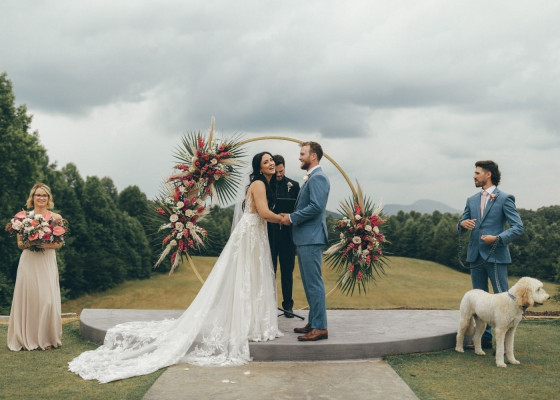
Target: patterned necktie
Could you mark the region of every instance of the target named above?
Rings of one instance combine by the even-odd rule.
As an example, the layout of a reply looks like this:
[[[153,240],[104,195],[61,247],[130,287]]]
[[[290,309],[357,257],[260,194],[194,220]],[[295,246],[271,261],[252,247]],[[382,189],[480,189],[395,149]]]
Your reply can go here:
[[[484,213],[485,209],[488,195],[488,192],[484,191],[482,191],[481,196],[481,205],[480,203],[481,217],[485,214]]]

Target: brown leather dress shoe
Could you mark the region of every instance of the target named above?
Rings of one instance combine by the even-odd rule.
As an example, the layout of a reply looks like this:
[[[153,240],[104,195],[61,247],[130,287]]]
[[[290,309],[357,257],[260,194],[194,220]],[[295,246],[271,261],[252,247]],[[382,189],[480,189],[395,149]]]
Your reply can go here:
[[[298,339],[300,341],[315,341],[324,339],[328,339],[328,330],[313,329],[305,335],[303,336],[299,336]]]
[[[305,327],[301,328],[294,328],[294,332],[297,333],[304,334],[309,333],[312,329],[310,324],[307,324]]]

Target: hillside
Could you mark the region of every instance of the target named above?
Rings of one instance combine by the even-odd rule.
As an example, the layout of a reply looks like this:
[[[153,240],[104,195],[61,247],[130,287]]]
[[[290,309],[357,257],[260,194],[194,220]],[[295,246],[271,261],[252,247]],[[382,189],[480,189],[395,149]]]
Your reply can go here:
[[[399,257],[391,257],[389,266],[386,270],[387,274],[379,278],[376,284],[371,286],[367,294],[346,296],[337,291],[327,298],[327,307],[331,309],[340,308],[370,309],[411,308],[458,309],[462,295],[471,288],[470,276],[433,262]],[[174,275],[170,276],[166,274],[154,275],[151,279],[128,281],[106,292],[89,295],[62,304],[63,311],[80,313],[83,308],[180,309],[186,308],[198,293],[201,285],[187,265],[183,265]],[[306,304],[298,266],[294,272],[294,291],[295,309],[305,307]],[[212,257],[194,257],[197,268],[204,278],[208,275],[216,259]],[[327,291],[335,287],[336,275],[328,268],[324,272]],[[549,303],[543,307],[528,309],[533,311],[560,310],[560,303]],[[552,295],[556,294],[557,285],[546,283],[544,288]],[[515,282],[517,278],[510,278],[510,285]]]

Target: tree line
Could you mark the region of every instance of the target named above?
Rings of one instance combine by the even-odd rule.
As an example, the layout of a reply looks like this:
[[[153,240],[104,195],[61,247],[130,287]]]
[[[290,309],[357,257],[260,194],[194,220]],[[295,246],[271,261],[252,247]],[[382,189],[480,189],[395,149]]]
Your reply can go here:
[[[143,215],[148,214],[149,202],[137,186],[130,186],[119,193],[110,178],[92,176],[85,179],[81,177],[75,165],[70,163],[61,168],[49,161],[46,149],[40,144],[38,132],[30,130],[32,117],[28,113],[25,105],[16,105],[12,84],[4,72],[0,76],[0,161],[0,217],[4,225],[19,211],[23,209],[31,188],[37,182],[42,182],[51,187],[56,211],[70,222],[70,229],[65,246],[57,252],[62,298],[73,298],[92,292],[106,290],[128,279],[150,278],[153,253],[148,238],[147,227],[141,222]],[[0,315],[9,313],[20,254],[15,238],[2,231],[0,235]]]
[[[397,215],[390,217],[383,229],[390,241],[387,247],[388,253],[393,255],[434,261],[455,269],[467,272],[460,264],[458,260],[459,237],[456,226],[460,219],[460,214],[441,213],[437,211],[431,214],[422,214],[414,211],[407,213],[400,211]],[[560,233],[559,229],[560,213],[560,206],[542,207],[535,211],[522,209],[518,209],[524,225],[525,230],[523,235],[509,245],[512,258],[512,263],[508,268],[509,275],[518,276],[529,276],[540,279],[555,282],[560,282]],[[461,258],[465,264],[469,233],[461,234],[462,250]]]

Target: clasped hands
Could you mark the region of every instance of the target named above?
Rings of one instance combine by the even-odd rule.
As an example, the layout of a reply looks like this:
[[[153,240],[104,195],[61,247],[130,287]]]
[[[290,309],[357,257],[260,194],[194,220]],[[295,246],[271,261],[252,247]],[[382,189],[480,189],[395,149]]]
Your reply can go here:
[[[291,225],[291,220],[290,222],[289,214],[285,213],[280,213],[281,219],[279,223],[280,225],[284,225],[288,226]]]
[[[465,229],[471,230],[474,229],[476,223],[476,219],[468,219],[461,221],[460,225]],[[486,244],[492,244],[497,240],[497,236],[493,235],[481,235],[481,240]]]

